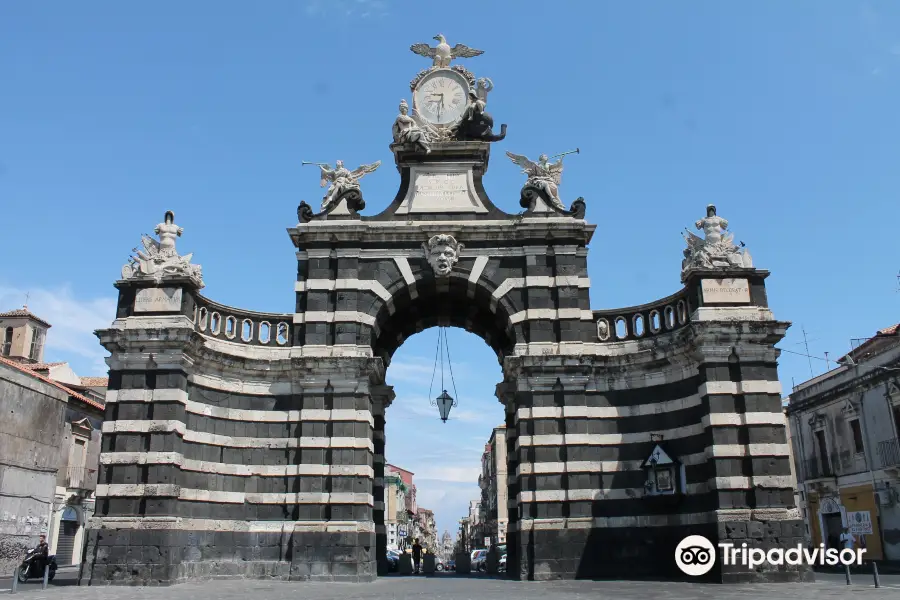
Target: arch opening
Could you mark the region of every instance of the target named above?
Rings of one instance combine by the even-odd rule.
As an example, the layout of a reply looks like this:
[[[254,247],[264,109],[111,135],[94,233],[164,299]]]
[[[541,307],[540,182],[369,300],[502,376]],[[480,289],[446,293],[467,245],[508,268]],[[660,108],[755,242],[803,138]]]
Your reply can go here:
[[[375,412],[375,496],[376,554],[380,575],[389,574],[393,568],[387,554],[411,548],[413,538],[422,535],[422,529],[413,524],[433,519],[435,538],[419,541],[424,548],[435,550],[444,567],[462,546],[466,551],[501,544],[504,551],[511,519],[518,511],[509,509],[511,481],[507,474],[516,472],[515,450],[509,447],[506,414],[495,394],[497,384],[504,378],[500,365],[488,357],[496,356],[498,344],[490,344],[485,336],[452,324],[445,307],[421,297],[432,310],[420,312],[419,335],[414,332],[391,350],[390,363],[385,372],[385,382],[393,388],[394,398],[388,407]],[[446,423],[441,421],[438,407],[430,403],[445,389],[457,401]],[[484,519],[477,532],[469,530],[460,542],[459,520],[468,516],[471,510],[478,510]],[[449,549],[441,543],[445,531],[454,539]],[[405,521],[398,515],[404,509],[416,514]],[[446,326],[444,340],[439,344],[439,326]]]

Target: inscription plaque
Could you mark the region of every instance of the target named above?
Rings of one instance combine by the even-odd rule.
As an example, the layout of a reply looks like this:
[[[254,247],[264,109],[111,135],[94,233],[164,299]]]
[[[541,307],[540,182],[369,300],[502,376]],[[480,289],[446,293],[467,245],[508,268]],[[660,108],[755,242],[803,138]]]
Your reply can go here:
[[[750,302],[750,291],[748,279],[738,278],[726,278],[722,279],[702,279],[701,284],[704,303],[741,304],[745,304]]]
[[[139,290],[136,295],[134,311],[137,313],[142,312],[175,312],[181,310],[182,300],[182,288],[144,288]]]
[[[475,194],[471,166],[465,165],[434,165],[426,167],[412,167],[411,172],[411,181],[406,196],[397,211],[398,214],[419,213],[488,212]]]

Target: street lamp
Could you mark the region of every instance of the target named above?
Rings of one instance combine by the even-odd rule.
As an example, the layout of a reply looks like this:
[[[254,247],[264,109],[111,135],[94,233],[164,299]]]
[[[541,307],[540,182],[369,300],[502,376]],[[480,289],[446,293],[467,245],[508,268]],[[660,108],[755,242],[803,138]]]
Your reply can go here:
[[[440,387],[444,388],[444,355],[446,354],[450,377],[454,389],[454,393],[458,394],[453,376],[452,366],[449,353],[449,348],[443,326],[438,328],[438,338],[433,375],[428,394],[431,398],[432,388],[439,361],[441,368],[441,376]],[[438,407],[441,420],[446,424],[451,408],[457,405],[457,401],[443,389],[442,394],[436,398],[430,400],[430,405]]]
[[[442,422],[446,423],[450,412],[451,408],[456,405],[456,401],[448,394],[446,390],[443,390],[442,394],[435,399]]]

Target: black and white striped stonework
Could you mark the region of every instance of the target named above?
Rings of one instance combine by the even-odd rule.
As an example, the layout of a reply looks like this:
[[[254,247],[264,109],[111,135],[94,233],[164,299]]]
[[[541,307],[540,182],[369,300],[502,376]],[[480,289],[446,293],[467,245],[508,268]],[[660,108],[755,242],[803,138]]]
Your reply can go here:
[[[424,158],[397,154],[402,187],[388,209],[373,218],[350,214],[298,224],[289,230],[298,261],[293,311],[264,314],[222,305],[201,296],[194,282],[164,277],[160,283],[120,281],[116,322],[97,334],[112,356],[95,516],[88,531],[82,583],[166,584],[205,577],[247,577],[291,580],[370,581],[385,570],[384,475],[392,389],[384,383],[392,355],[411,335],[435,325],[456,326],[478,334],[496,353],[504,372],[495,392],[505,411],[508,484],[508,573],[522,579],[624,576],[682,577],[673,560],[676,544],[688,534],[767,547],[788,547],[803,542],[803,527],[795,507],[777,373],[777,344],[788,327],[768,310],[764,281],[768,272],[751,269],[692,272],[679,292],[648,304],[615,310],[591,310],[586,249],[596,228],[570,213],[505,214],[490,203],[481,185],[489,144],[453,141],[427,160],[474,161],[474,187],[485,213],[395,215],[411,183],[409,162]],[[658,444],[684,469],[679,494],[647,494],[645,462]],[[422,244],[436,234],[453,235],[463,246],[449,276],[437,277],[426,259]],[[156,314],[135,310],[139,287],[181,288],[181,309]],[[702,282],[722,278],[746,280],[750,301],[705,303]],[[748,572],[718,564],[706,577],[712,581],[801,580],[803,571]]]
[[[376,355],[388,359],[405,339],[419,331],[439,324],[461,327],[480,335],[497,353],[512,354],[516,343],[537,343],[582,342],[593,338],[595,326],[589,303],[586,253],[571,246],[550,246],[542,245],[507,248],[476,248],[467,246],[454,271],[448,277],[436,278],[420,250],[416,248],[379,257],[378,253],[357,251],[358,256],[344,256],[349,250],[312,249],[300,253],[300,274],[296,287],[298,312],[294,315],[295,343],[307,346],[371,346]]]

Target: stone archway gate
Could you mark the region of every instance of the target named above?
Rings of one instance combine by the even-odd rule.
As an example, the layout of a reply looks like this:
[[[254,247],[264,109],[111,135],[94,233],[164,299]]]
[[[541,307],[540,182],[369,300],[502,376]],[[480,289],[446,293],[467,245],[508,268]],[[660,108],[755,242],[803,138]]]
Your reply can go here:
[[[774,345],[788,328],[768,311],[764,282],[768,272],[752,268],[748,255],[733,245],[713,207],[700,222],[705,238],[690,237],[683,267],[683,288],[669,297],[627,309],[591,310],[586,249],[596,226],[585,222],[583,200],[564,210],[555,191],[530,178],[521,193],[524,212],[514,216],[494,207],[481,184],[494,134],[447,136],[419,121],[405,134],[402,108],[391,149],[402,180],[396,197],[382,213],[366,217],[356,170],[352,182],[331,168],[336,185],[320,214],[301,204],[298,225],[287,230],[297,249],[296,309],[290,314],[259,313],[218,304],[202,295],[201,269],[174,249],[181,231],[170,212],[121,275],[116,321],[97,335],[109,352],[110,378],[96,508],[88,534],[82,583],[172,583],[203,577],[248,577],[302,580],[365,581],[375,578],[386,541],[383,522],[384,424],[393,393],[384,378],[392,354],[409,335],[435,325],[461,326],[480,335],[496,352],[504,373],[496,394],[505,409],[509,456],[508,571],[512,577],[528,579],[645,575],[680,577],[673,559],[676,544],[688,534],[705,535],[710,541],[790,546],[803,542],[803,528],[794,503]],[[801,578],[801,571],[751,572],[718,563],[708,576],[716,581]],[[464,68],[431,67],[412,83],[414,88],[442,69],[470,77]]]

